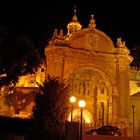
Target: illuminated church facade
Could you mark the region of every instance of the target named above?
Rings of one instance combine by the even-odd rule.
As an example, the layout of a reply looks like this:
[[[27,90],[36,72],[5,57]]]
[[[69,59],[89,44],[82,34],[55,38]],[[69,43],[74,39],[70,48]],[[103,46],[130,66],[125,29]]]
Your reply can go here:
[[[118,38],[115,45],[114,44],[110,37],[103,32],[97,29],[93,14],[87,28],[82,28],[82,25],[79,23],[75,9],[72,21],[68,23],[67,28],[67,33],[65,36],[62,29],[59,33],[56,29],[52,38],[45,49],[46,60],[46,64],[41,68],[37,74],[32,76],[32,84],[27,82],[26,82],[27,86],[25,85],[25,80],[20,80],[24,82],[24,83],[20,82],[16,85],[19,89],[24,86],[30,88],[38,86],[34,84],[38,79],[38,82],[45,78],[47,74],[58,77],[63,80],[70,85],[70,95],[75,96],[77,101],[73,105],[74,108],[73,113],[73,121],[79,120],[80,116],[80,111],[78,106],[78,102],[81,98],[86,101],[86,106],[83,111],[83,119],[84,123],[90,125],[94,127],[98,127],[103,125],[110,124],[118,126],[119,128],[126,129],[127,135],[132,135],[133,130],[135,126],[135,135],[140,135],[140,112],[138,108],[140,104],[140,93],[139,95],[140,88],[139,84],[140,76],[140,72],[134,68],[130,67],[130,64],[133,60],[129,50],[125,44],[125,42]],[[27,110],[26,112],[31,112],[32,105]],[[70,120],[71,113],[70,113],[66,120]],[[30,79],[24,77],[27,81]],[[27,89],[25,88],[25,94]]]

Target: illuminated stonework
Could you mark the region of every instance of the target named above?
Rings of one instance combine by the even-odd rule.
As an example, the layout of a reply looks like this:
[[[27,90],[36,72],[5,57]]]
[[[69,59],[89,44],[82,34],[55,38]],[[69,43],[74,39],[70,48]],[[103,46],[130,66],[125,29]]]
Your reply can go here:
[[[19,81],[16,85],[16,87],[12,92],[11,94],[7,94],[8,92],[7,93],[8,88],[6,86],[1,88],[0,93],[0,115],[2,115],[12,117],[28,118],[32,116],[32,109],[34,105],[34,100],[35,94],[38,89],[39,84],[42,84],[45,79],[45,74],[46,68],[45,64],[42,64],[42,65],[35,74],[32,74],[19,77]]]
[[[22,94],[18,97],[14,95],[16,99],[22,98],[16,102],[16,108],[12,105],[5,105],[4,97],[5,99],[2,89],[0,92],[0,114],[2,115],[23,117],[27,117],[31,116],[34,103],[30,94],[34,90],[38,87],[38,83],[41,84],[45,79],[47,75],[60,77],[60,79],[65,81],[66,83],[70,85],[70,89],[69,93],[77,98],[75,103],[73,105],[74,108],[73,113],[73,121],[79,121],[80,115],[80,110],[78,106],[78,101],[82,99],[86,100],[86,106],[83,110],[83,122],[88,125],[94,127],[98,127],[102,125],[109,124],[115,125],[120,128],[127,129],[127,135],[132,135],[132,114],[132,105],[134,105],[138,108],[140,104],[140,70],[135,69],[130,67],[130,63],[132,62],[133,58],[129,54],[130,52],[125,43],[119,37],[115,45],[109,37],[103,32],[97,29],[93,14],[87,28],[82,29],[82,25],[79,22],[76,14],[76,10],[74,10],[74,15],[71,22],[68,23],[67,27],[68,31],[66,35],[63,34],[62,28],[59,33],[56,28],[51,40],[48,43],[48,45],[45,49],[46,61],[46,65],[43,65],[34,75],[30,75],[22,76],[17,84],[17,90],[22,90]],[[140,111],[137,109],[135,130],[135,135],[140,135],[140,116]],[[70,112],[66,119],[70,121],[71,112]],[[24,99],[25,96],[31,98],[31,101]],[[27,106],[25,106],[24,102],[27,102]],[[18,114],[14,114],[17,110]],[[18,108],[23,108],[21,110]]]
[[[132,62],[133,58],[129,55],[130,51],[126,46],[125,41],[122,41],[121,38],[118,38],[116,44],[113,43],[109,36],[97,29],[93,15],[92,14],[90,22],[87,28],[76,30],[69,36],[67,35],[70,33],[70,29],[68,27],[68,33],[64,37],[60,39],[57,34],[57,31],[55,31],[55,37],[49,43],[45,50],[47,66],[47,72],[52,76],[58,76],[62,79],[66,81],[66,83],[70,85],[70,94],[75,96],[77,99],[75,104],[74,102],[73,121],[78,121],[80,117],[79,109],[77,104],[80,99],[84,99],[86,102],[86,106],[84,109],[83,121],[87,124],[97,127],[102,125],[109,124],[115,125],[121,128],[127,128],[128,135],[131,135],[132,121],[130,116],[132,115],[130,110],[131,106],[130,101],[130,77],[131,69],[129,64]],[[67,119],[70,121],[71,111]]]
[[[80,30],[81,30],[82,26],[79,22],[76,14],[76,9],[74,9],[74,14],[71,22],[69,22],[67,26],[68,32],[67,34],[70,35]]]
[[[108,115],[109,112],[112,112],[112,97],[111,99],[112,93],[112,89],[110,83],[104,75],[100,74],[100,72],[94,68],[90,67],[88,68],[82,67],[84,68],[76,68],[73,73],[69,75],[68,81],[67,81],[70,87],[70,94],[75,96],[78,99],[82,98],[86,98],[87,105],[86,109],[90,110],[89,115],[90,113],[92,117],[89,117],[88,122],[93,123],[97,122],[95,123],[101,124],[102,122],[100,118],[100,120],[96,119],[97,117],[97,116],[101,118],[102,116],[102,112],[101,114],[102,107],[104,107],[104,111],[105,117],[104,121],[105,123],[109,123],[111,120]],[[86,115],[82,116],[85,117],[85,123],[87,118]],[[78,106],[77,107],[78,109]],[[98,115],[95,115],[96,114]]]

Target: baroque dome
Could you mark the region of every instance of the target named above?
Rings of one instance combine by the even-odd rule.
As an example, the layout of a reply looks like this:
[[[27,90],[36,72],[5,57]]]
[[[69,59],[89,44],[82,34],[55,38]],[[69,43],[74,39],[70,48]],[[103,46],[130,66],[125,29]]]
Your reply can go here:
[[[95,29],[91,30],[90,28],[86,28],[84,29],[83,29],[79,31],[72,35],[69,39],[69,43],[72,48],[86,50],[94,51],[105,52],[110,52],[110,53],[115,51],[115,48],[113,42],[110,38],[109,36],[108,36],[103,32],[97,29]]]
[[[71,35],[70,39],[69,37],[69,42],[71,47],[77,49],[87,50],[103,52],[113,53],[115,50],[115,48],[113,42],[108,35],[107,35],[103,32],[95,28],[96,26],[95,21],[93,17],[93,15],[91,15],[91,19],[89,24],[87,28],[84,28]]]
[[[65,35],[63,35],[63,29],[62,31],[61,29],[59,34],[56,29],[51,40],[49,43],[50,46],[54,45],[56,46],[67,47],[76,49],[89,51],[92,52],[109,53],[115,53],[116,51],[116,49],[113,42],[110,37],[103,32],[97,29],[96,28],[95,20],[93,15],[91,15],[91,18],[89,24],[87,28],[82,28],[82,25],[80,24],[76,15],[76,9],[74,12],[74,15],[71,22],[69,22],[67,26],[68,30],[67,34]]]

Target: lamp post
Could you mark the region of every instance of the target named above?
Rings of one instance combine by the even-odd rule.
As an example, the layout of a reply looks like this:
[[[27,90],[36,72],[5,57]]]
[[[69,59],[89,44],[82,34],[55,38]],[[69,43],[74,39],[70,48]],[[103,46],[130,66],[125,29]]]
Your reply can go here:
[[[73,120],[73,104],[76,100],[76,97],[72,96],[70,97],[71,109],[71,123]]]
[[[80,123],[80,140],[82,140],[82,121],[83,109],[86,105],[86,102],[84,100],[80,100],[78,103],[78,107],[79,106],[81,110]]]
[[[132,105],[132,111],[133,115],[132,113],[133,124],[132,122],[133,126],[133,135],[134,137],[135,129],[135,105]]]

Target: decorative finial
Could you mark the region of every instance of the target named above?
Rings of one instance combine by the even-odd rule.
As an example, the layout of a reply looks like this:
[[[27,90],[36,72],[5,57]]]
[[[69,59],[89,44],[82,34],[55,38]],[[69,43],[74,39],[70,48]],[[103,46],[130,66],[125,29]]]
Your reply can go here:
[[[74,11],[74,15],[76,15],[77,10],[75,8]]]
[[[88,26],[88,27],[92,29],[94,29],[96,26],[94,18],[94,15],[92,13],[90,22]]]
[[[76,14],[77,10],[75,9],[78,7],[74,6],[74,14],[72,20],[73,21],[77,21],[78,19]]]
[[[63,29],[61,29],[59,34],[58,37],[59,39],[63,39],[64,38]]]
[[[57,33],[57,29],[54,30],[56,31],[54,31],[52,39],[53,39],[57,38],[58,34]]]
[[[57,29],[55,29],[56,34],[57,33]]]

